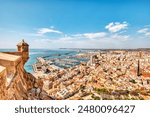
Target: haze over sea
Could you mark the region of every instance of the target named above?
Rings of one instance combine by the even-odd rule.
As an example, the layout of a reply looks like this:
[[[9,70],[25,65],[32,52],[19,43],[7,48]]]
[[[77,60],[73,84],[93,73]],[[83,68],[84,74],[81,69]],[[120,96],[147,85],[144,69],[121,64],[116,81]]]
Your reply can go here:
[[[33,72],[32,65],[37,61],[36,58],[39,57],[44,57],[45,59],[58,58],[62,58],[66,56],[73,55],[77,54],[77,51],[71,50],[57,49],[53,50],[49,49],[30,49],[30,54],[29,52],[30,57],[28,61],[25,65],[26,72],[27,71],[31,73]],[[9,52],[16,51],[16,49],[0,49],[0,52]]]

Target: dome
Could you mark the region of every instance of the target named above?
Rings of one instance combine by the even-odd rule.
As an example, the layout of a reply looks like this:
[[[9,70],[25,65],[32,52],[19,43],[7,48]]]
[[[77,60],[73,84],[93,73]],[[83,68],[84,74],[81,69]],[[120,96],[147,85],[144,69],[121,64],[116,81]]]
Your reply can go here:
[[[24,40],[24,39],[19,43],[18,42],[17,46],[29,46]]]

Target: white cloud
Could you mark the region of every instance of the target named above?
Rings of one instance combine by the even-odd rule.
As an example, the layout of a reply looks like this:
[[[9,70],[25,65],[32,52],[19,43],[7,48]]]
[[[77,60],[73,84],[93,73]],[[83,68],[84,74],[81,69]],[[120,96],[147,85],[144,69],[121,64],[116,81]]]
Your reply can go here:
[[[114,22],[110,23],[104,27],[107,29],[111,32],[114,33],[124,29],[127,29],[128,25],[128,23],[126,22],[121,23],[117,22]]]
[[[53,29],[52,27],[50,28],[40,28],[37,33],[42,35],[46,33],[56,33],[61,34],[63,32]]]
[[[56,31],[54,27],[46,28],[40,28],[37,34],[42,35],[44,36],[39,36],[39,42],[37,38],[37,42],[39,46],[43,45],[43,48],[47,47],[48,48],[128,48],[132,41],[133,40],[131,36],[127,35],[126,35],[123,33],[127,31],[122,29],[127,29],[128,25],[127,22],[120,23],[116,22],[113,23],[113,22],[104,27],[113,33],[105,32],[91,32],[75,34],[66,34],[61,32],[57,30]],[[57,33],[62,35],[51,36],[49,35],[43,35],[46,33]],[[148,30],[144,30],[142,31],[138,31],[142,33]]]
[[[145,28],[138,30],[138,33],[145,33],[150,29],[146,28]]]
[[[150,29],[148,28],[145,28],[138,30],[138,33],[144,34],[146,36],[150,36]]]
[[[114,34],[115,35],[111,35],[110,38],[114,40],[123,41],[128,41],[129,40],[129,36],[128,35],[124,35]]]
[[[44,47],[61,48],[122,48],[119,46],[125,45],[123,46],[127,46],[124,44],[129,41],[127,40],[131,40],[130,39],[128,35],[113,34],[101,33],[100,34],[94,33],[85,33],[81,34],[69,35],[64,35],[58,38],[41,39],[41,41],[38,41],[37,39],[37,43],[44,45],[45,45]]]
[[[71,34],[69,35],[65,34],[61,35],[58,37],[52,38],[52,37],[44,39],[41,39],[41,41],[36,41],[40,44],[45,45],[44,47],[61,48],[118,48],[116,47],[121,48],[122,44],[123,46],[127,46],[125,44],[129,42],[127,41],[131,39],[130,38],[128,35],[122,35],[122,33],[113,33],[99,32],[87,33],[89,32],[85,33],[77,34]],[[44,36],[42,37],[44,38]]]
[[[89,39],[96,38],[101,38],[106,36],[107,34],[104,32],[101,32],[97,33],[86,33],[82,35],[86,37],[87,38],[91,38]]]
[[[99,32],[97,33],[89,33],[77,34],[73,35],[73,36],[81,38],[94,39],[98,39],[99,37],[99,39],[104,37],[108,34],[104,32]]]

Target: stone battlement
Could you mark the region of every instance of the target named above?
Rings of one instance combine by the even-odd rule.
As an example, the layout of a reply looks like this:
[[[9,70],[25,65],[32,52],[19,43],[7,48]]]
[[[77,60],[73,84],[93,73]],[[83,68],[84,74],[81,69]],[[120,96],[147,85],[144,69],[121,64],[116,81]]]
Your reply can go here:
[[[22,56],[22,52],[1,52],[4,53],[14,55]]]
[[[11,55],[13,54],[0,53],[0,65],[7,67],[6,66],[14,65],[18,64],[18,61],[19,63],[22,59],[22,57],[21,56]]]

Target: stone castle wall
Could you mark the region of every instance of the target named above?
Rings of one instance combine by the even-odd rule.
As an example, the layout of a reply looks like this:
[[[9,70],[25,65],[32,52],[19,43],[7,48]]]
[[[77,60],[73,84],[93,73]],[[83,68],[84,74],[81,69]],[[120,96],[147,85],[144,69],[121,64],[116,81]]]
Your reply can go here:
[[[6,76],[6,68],[1,66],[0,67],[1,71],[0,69],[0,99],[5,99],[6,91],[6,87],[5,82],[6,84],[6,78],[5,80]]]
[[[22,52],[3,52],[3,53],[15,55],[22,56]]]
[[[27,99],[27,93],[28,89],[27,78],[25,76],[27,75],[25,75],[26,73],[23,67],[22,63],[20,63],[14,67],[16,68],[15,71],[15,72],[12,78],[10,83],[6,85],[8,86],[6,88],[7,92],[7,99],[20,99],[18,100],[23,99]]]
[[[0,99],[9,99],[13,100],[15,99],[20,100],[29,98],[28,97],[28,93],[27,95],[28,90],[29,90],[33,87],[34,79],[33,77],[30,77],[30,73],[29,75],[24,69],[23,61],[21,56],[17,56],[16,60],[8,58],[9,59],[5,59],[5,57],[9,56],[9,57],[16,57],[16,56],[12,55],[10,56],[8,54],[4,53],[0,53],[0,56],[3,56],[3,58],[0,57],[0,64],[1,68],[0,75]]]
[[[0,52],[0,99],[3,100],[19,100],[28,99],[28,91],[33,88],[34,83],[34,79],[35,80],[33,76],[25,71],[24,66],[24,61],[22,52]]]

